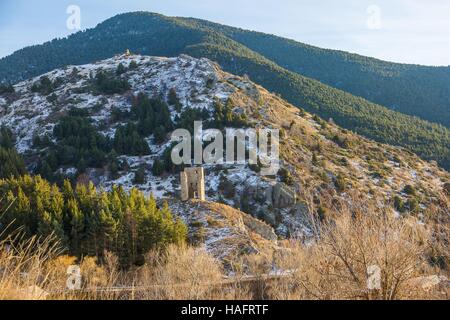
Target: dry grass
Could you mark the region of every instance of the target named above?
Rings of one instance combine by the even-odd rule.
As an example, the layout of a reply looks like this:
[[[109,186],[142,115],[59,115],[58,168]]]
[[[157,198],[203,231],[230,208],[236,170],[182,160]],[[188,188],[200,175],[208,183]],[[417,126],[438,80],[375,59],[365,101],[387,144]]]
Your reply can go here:
[[[145,292],[145,298],[150,299],[191,299],[195,300],[202,299],[214,299],[215,289],[214,284],[220,282],[223,278],[223,273],[220,266],[220,263],[213,258],[203,249],[188,247],[183,247],[171,246],[162,254],[152,253],[153,257],[151,265],[145,267],[140,270],[140,284],[145,286],[154,285],[154,290],[149,290]]]
[[[448,287],[440,287],[430,283],[439,276],[447,276],[447,269],[430,264],[430,257],[437,255],[448,262],[448,222],[439,224],[438,233],[434,224],[423,224],[414,216],[395,218],[393,212],[380,210],[374,207],[367,207],[356,200],[349,202],[353,205],[340,203],[329,219],[316,228],[316,239],[306,246],[294,241],[278,260],[278,266],[285,270],[295,270],[292,275],[277,282],[270,288],[270,298],[277,299],[363,299],[368,300],[381,299],[385,300],[404,299],[446,299],[448,295]],[[380,288],[372,291],[368,289],[369,268],[375,265],[381,269]],[[439,210],[448,217],[448,211],[442,206]],[[437,217],[437,212],[433,212],[433,216]]]
[[[436,286],[433,282],[441,275],[447,275],[448,257],[448,208],[444,206],[431,208],[424,225],[414,217],[395,218],[392,213],[364,205],[355,198],[350,204],[339,203],[325,221],[318,223],[314,217],[310,219],[315,235],[308,243],[292,240],[282,249],[273,254],[264,253],[241,256],[228,262],[226,268],[202,248],[170,246],[163,251],[150,252],[147,256],[147,265],[129,270],[120,270],[117,257],[107,252],[101,264],[93,257],[86,257],[79,261],[75,258],[62,255],[62,249],[51,239],[32,239],[20,241],[19,233],[0,243],[0,299],[213,299],[430,299],[448,299],[448,288]],[[67,290],[67,267],[76,264],[80,266],[82,278],[82,290],[74,291]],[[368,267],[378,265],[381,271],[380,289],[368,290]],[[443,264],[429,264],[436,256]],[[276,276],[271,275],[275,267],[281,272]]]
[[[58,246],[50,239],[46,239],[42,241],[36,238],[21,241],[20,237],[17,235],[0,243],[0,299],[44,299],[47,295],[39,289],[51,286],[52,279],[54,276],[55,269],[47,268],[46,263],[56,257],[60,252]],[[18,246],[12,243],[20,243]]]

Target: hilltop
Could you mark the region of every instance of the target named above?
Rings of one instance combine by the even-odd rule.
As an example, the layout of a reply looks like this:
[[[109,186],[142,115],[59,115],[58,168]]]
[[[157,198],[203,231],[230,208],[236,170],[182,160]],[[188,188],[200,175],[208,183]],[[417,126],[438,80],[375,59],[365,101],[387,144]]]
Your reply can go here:
[[[186,217],[187,209],[179,210],[179,169],[167,157],[171,144],[168,136],[176,128],[189,128],[194,120],[202,120],[212,128],[241,127],[264,127],[280,129],[281,171],[275,176],[261,176],[259,166],[239,165],[205,166],[207,201],[222,203],[247,213],[267,224],[256,226],[250,218],[238,218],[258,235],[240,238],[254,248],[249,239],[263,237],[259,244],[276,241],[272,228],[279,238],[299,237],[306,239],[311,236],[311,216],[318,216],[325,220],[337,203],[343,201],[351,203],[356,198],[382,207],[396,216],[415,216],[420,220],[426,217],[428,210],[448,200],[449,174],[434,163],[424,161],[409,151],[369,140],[302,110],[249,80],[223,71],[218,64],[205,58],[199,59],[184,55],[172,58],[131,55],[119,55],[90,64],[61,68],[14,85],[14,92],[4,96],[0,102],[0,125],[9,128],[15,136],[15,147],[25,160],[28,170],[56,182],[67,177],[78,184],[91,180],[97,187],[110,190],[115,184],[129,190],[134,187],[167,201],[173,210],[192,226],[192,219]],[[205,205],[201,211],[234,212],[217,204]],[[280,204],[275,190],[283,190],[287,203]],[[208,227],[203,214],[194,224],[198,229],[199,224]],[[244,214],[237,211],[226,216],[234,217]],[[212,232],[209,238],[218,236]]]
[[[205,57],[217,62],[225,71],[242,76],[247,75],[255,82],[280,95],[289,102],[327,120],[331,118],[340,126],[377,141],[405,147],[428,160],[436,160],[443,168],[450,168],[450,132],[445,126],[449,126],[449,67],[429,67],[395,64],[343,52],[320,49],[282,38],[220,25],[201,20],[169,17],[145,12],[123,14],[109,19],[92,29],[80,32],[63,39],[56,39],[39,46],[28,47],[0,60],[0,80],[7,83],[20,81],[67,65],[91,63],[123,52],[127,49],[140,54],[162,56],[177,56],[183,53],[199,58]]]

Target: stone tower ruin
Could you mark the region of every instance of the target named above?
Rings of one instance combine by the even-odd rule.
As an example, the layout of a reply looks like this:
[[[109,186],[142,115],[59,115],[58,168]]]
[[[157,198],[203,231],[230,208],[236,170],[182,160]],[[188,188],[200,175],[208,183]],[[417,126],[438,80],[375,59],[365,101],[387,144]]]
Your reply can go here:
[[[180,174],[181,196],[181,201],[186,201],[190,199],[197,199],[203,201],[205,200],[205,190],[204,169],[201,167],[190,167],[192,168],[187,168],[182,172]]]

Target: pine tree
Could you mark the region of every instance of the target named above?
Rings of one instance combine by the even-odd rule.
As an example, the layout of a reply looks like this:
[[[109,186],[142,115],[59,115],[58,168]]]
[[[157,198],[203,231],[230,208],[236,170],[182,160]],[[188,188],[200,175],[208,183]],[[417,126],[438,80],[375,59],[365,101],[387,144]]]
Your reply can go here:
[[[119,64],[116,70],[116,75],[120,75],[126,72],[126,69],[122,63],[119,63]]]
[[[81,256],[82,252],[81,248],[82,240],[84,232],[84,216],[78,207],[77,201],[72,198],[67,201],[66,207],[67,213],[67,217],[70,221],[70,234],[71,252],[76,256]]]
[[[166,137],[167,134],[165,129],[164,126],[158,126],[160,127],[156,128],[154,135],[155,135],[155,141],[158,143],[163,143],[165,141]]]
[[[152,171],[153,175],[158,176],[162,175],[163,174],[165,170],[163,162],[158,159],[156,159],[152,167]]]
[[[128,70],[134,70],[138,68],[138,63],[137,65],[136,61],[132,60],[130,63],[128,68],[130,69]]]
[[[112,251],[118,255],[123,267],[143,263],[144,254],[152,249],[162,248],[170,243],[181,244],[186,239],[187,231],[186,227],[181,220],[174,219],[166,203],[162,209],[157,208],[155,199],[151,196],[147,198],[138,189],[132,189],[128,194],[120,187],[113,187],[111,191],[98,193],[93,184],[84,185],[77,185],[74,190],[68,180],[63,181],[61,189],[38,176],[33,177],[25,176],[0,181],[0,190],[6,195],[5,201],[13,203],[7,213],[0,216],[0,224],[21,227],[26,239],[35,235],[43,237],[54,235],[59,242],[68,249],[68,253],[79,257],[87,255],[102,257],[104,250]],[[0,238],[8,237],[8,232],[2,232]]]
[[[169,90],[168,96],[168,100],[169,105],[174,106],[174,107],[177,112],[181,112],[182,106],[180,101],[174,88],[173,88]]]
[[[140,184],[138,185],[144,184],[146,179],[145,174],[145,169],[144,167],[140,167],[136,172],[134,176],[134,180],[132,181],[136,184]]]

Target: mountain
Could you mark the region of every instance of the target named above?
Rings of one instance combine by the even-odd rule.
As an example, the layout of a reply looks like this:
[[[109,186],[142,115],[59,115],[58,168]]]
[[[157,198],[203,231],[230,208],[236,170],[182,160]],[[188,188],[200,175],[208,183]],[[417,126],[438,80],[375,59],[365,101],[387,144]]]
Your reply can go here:
[[[405,147],[428,160],[436,160],[442,167],[450,168],[450,131],[445,127],[396,112],[299,74],[313,69],[328,74],[338,74],[351,80],[342,81],[342,86],[347,83],[362,85],[369,82],[372,89],[363,94],[364,89],[356,88],[354,92],[371,99],[381,91],[385,97],[384,88],[397,88],[391,84],[372,85],[371,79],[380,74],[393,73],[381,71],[374,60],[359,58],[353,55],[338,53],[329,53],[307,60],[303,63],[292,64],[285,56],[292,56],[290,49],[288,54],[281,53],[276,57],[260,47],[271,47],[270,42],[265,45],[255,45],[253,41],[260,42],[261,34],[249,33],[197,20],[168,17],[156,14],[140,12],[119,15],[100,24],[96,28],[77,33],[65,39],[56,39],[39,46],[28,47],[0,60],[0,79],[4,82],[14,82],[38,75],[53,69],[71,64],[82,64],[104,59],[128,49],[136,53],[161,56],[174,56],[185,53],[195,57],[206,57],[219,63],[224,70],[239,75],[247,75],[255,82],[278,94],[291,103],[325,119],[332,119],[336,124],[377,141]],[[415,85],[408,88],[409,95],[402,94],[396,105],[404,105],[399,101],[411,96],[414,103],[406,103],[412,106],[423,99],[413,97],[418,92],[423,92]],[[337,75],[319,79],[339,87],[341,82]],[[311,48],[287,42],[296,48],[294,56],[302,48]],[[447,90],[441,90],[441,95],[431,94],[429,99],[438,96],[446,96]],[[445,121],[446,116],[436,113],[436,117]],[[352,61],[368,60],[367,64],[352,62]],[[373,72],[369,74],[362,72],[369,67]],[[386,64],[392,67],[384,69],[400,68],[393,64]],[[427,114],[435,114],[434,110],[427,109]],[[337,66],[333,67],[324,62],[329,61]],[[446,76],[431,76],[436,80]],[[278,42],[277,48],[281,48],[280,39],[276,38]],[[330,55],[341,58],[327,59]],[[402,91],[395,89],[397,95]],[[441,87],[432,85],[433,89]],[[307,49],[312,52],[323,52]],[[324,67],[313,67],[318,64]],[[338,61],[346,61],[345,65]],[[427,80],[427,84],[435,83]],[[405,81],[398,80],[404,85]],[[354,69],[361,71],[355,73]]]
[[[191,230],[204,225],[209,241],[219,241],[230,233],[248,235],[243,239],[249,251],[276,240],[273,231],[281,238],[295,236],[306,238],[311,235],[311,215],[317,214],[324,220],[339,200],[353,203],[355,198],[364,199],[364,203],[372,203],[398,215],[426,217],[432,208],[440,207],[450,189],[448,172],[439,168],[435,163],[425,162],[409,151],[369,140],[301,110],[248,79],[225,72],[214,62],[205,58],[198,59],[185,55],[169,58],[124,54],[90,64],[60,68],[14,85],[13,91],[0,100],[0,126],[8,139],[23,157],[29,171],[59,183],[66,178],[82,184],[92,181],[99,189],[111,190],[118,185],[127,191],[134,188],[168,201],[170,208],[189,224]],[[194,120],[203,120],[206,136],[212,127],[224,130],[228,127],[276,128],[280,130],[280,147],[281,169],[275,176],[260,175],[261,165],[240,164],[205,165],[206,196],[210,204],[205,204],[197,211],[195,203],[181,203],[177,200],[180,192],[179,173],[183,168],[174,166],[169,156],[172,144],[168,137],[175,128],[191,128]],[[212,210],[217,219],[239,219],[224,225],[219,221],[207,221]],[[258,221],[215,203],[217,202],[238,209],[258,219]],[[256,244],[251,242],[255,237],[259,239]]]
[[[396,111],[415,116],[450,127],[450,67],[438,67],[393,63],[342,51],[323,49],[273,35],[245,30],[196,19],[189,19],[190,22],[204,28],[210,28],[222,34],[256,52],[286,69],[316,80]]]

